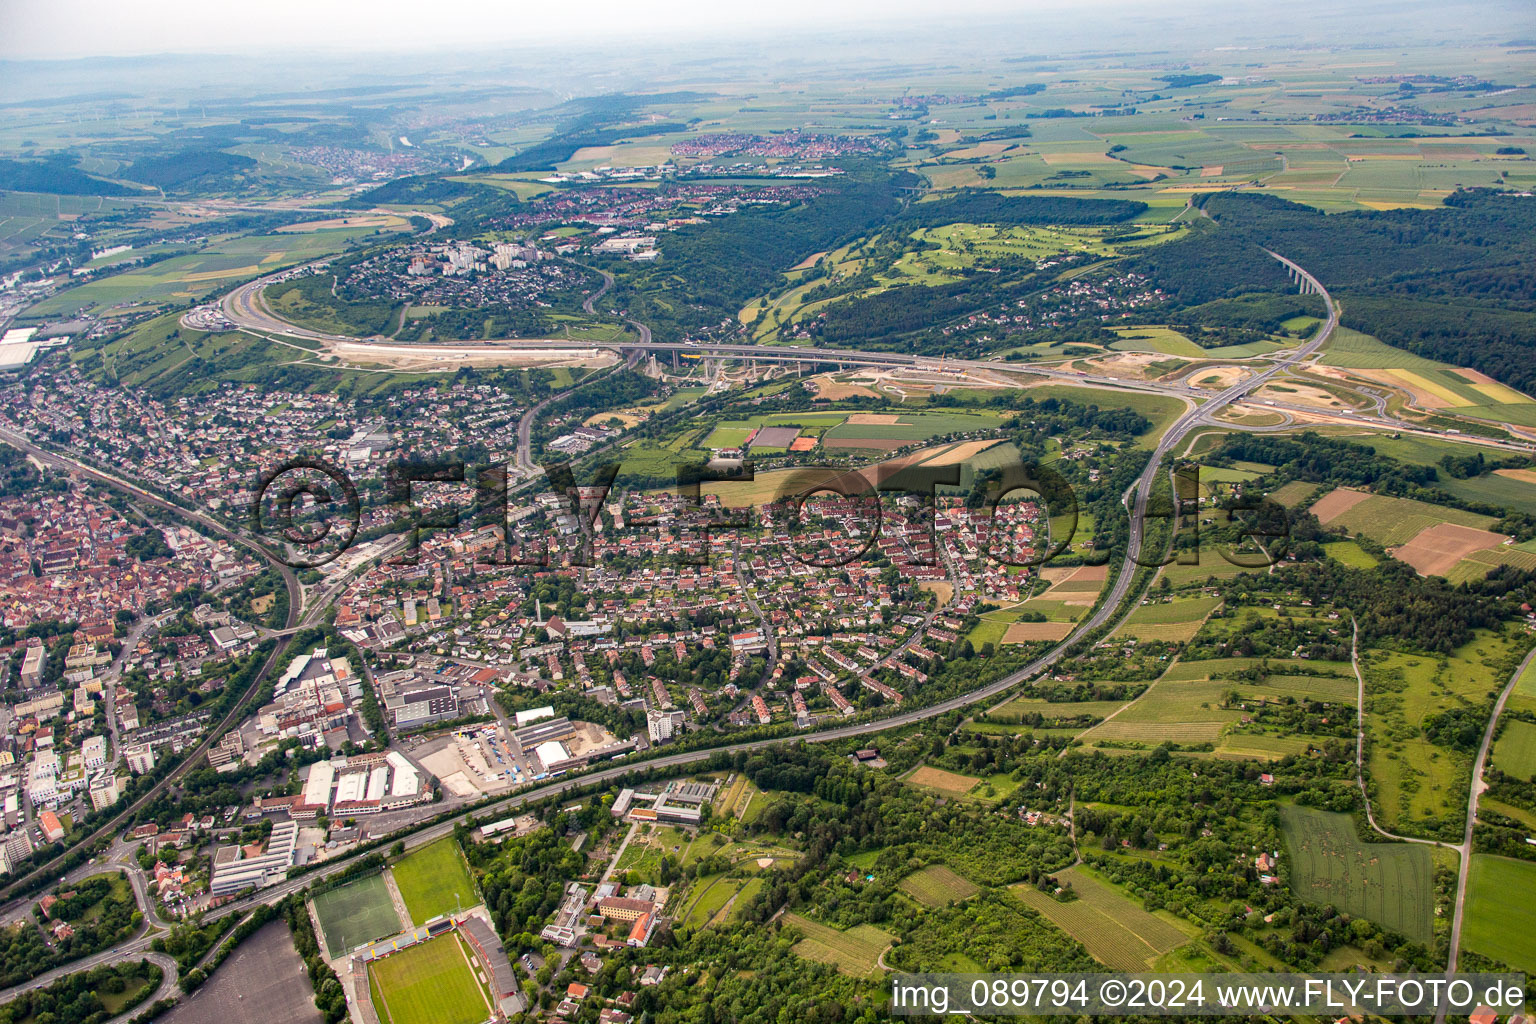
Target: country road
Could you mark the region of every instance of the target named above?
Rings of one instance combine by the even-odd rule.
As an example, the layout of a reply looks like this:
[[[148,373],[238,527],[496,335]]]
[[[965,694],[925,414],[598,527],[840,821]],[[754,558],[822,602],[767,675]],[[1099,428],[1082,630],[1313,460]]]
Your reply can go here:
[[[1473,767],[1469,789],[1463,839],[1459,848],[1461,857],[1449,945],[1447,973],[1455,973],[1458,962],[1466,893],[1473,850],[1473,836],[1479,800],[1484,787],[1483,775],[1498,721],[1513,690],[1536,658],[1536,648],[1532,648],[1522,660],[1498,696],[1486,726]]]

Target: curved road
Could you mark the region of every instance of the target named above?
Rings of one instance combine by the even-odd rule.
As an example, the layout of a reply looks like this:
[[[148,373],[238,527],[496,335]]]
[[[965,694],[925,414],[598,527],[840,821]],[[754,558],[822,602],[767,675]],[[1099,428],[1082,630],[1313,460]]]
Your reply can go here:
[[[689,751],[576,776],[520,793],[415,832],[405,839],[407,847],[419,846],[451,832],[455,822],[493,812],[501,813],[578,787],[622,778],[638,770],[680,766],[703,760],[720,751],[751,750],[793,742],[832,742],[909,725],[984,701],[1036,675],[1053,665],[1074,643],[1109,620],[1130,590],[1143,537],[1140,521],[1163,459],[1195,428],[1210,425],[1215,414],[1259,382],[1315,352],[1325,342],[1337,325],[1337,310],[1330,296],[1309,273],[1300,272],[1322,296],[1331,312],[1324,326],[1310,342],[1244,385],[1230,387],[1180,418],[1163,436],[1137,483],[1126,493],[1136,512],[1131,521],[1131,539],[1113,588],[1098,610],[1052,649],[1025,666],[985,686],[918,709],[785,739],[777,738]],[[266,902],[309,885],[310,881],[344,869],[356,856],[341,858],[320,870],[220,908],[215,914],[236,912],[258,902]]]
[[[1130,541],[1116,581],[1097,611],[1043,656],[988,685],[922,708],[790,738],[782,737],[688,751],[574,776],[498,800],[400,837],[407,847],[421,846],[450,833],[456,823],[491,813],[501,813],[580,787],[621,779],[639,770],[678,767],[698,762],[722,751],[749,751],[791,742],[833,742],[915,723],[984,701],[1050,668],[1079,639],[1102,626],[1113,616],[1130,591],[1144,536],[1141,520],[1163,460],[1194,428],[1212,425],[1216,413],[1281,370],[1313,354],[1325,342],[1337,325],[1337,308],[1322,286],[1309,274],[1277,255],[1323,296],[1330,313],[1326,323],[1312,340],[1258,375],[1217,394],[1179,418],[1163,435],[1137,482],[1125,494],[1132,512]],[[208,914],[209,918],[242,912],[259,903],[268,903],[343,870],[366,853],[359,853],[336,859],[317,870],[230,903]],[[101,955],[103,959],[132,957],[149,944],[142,938]]]

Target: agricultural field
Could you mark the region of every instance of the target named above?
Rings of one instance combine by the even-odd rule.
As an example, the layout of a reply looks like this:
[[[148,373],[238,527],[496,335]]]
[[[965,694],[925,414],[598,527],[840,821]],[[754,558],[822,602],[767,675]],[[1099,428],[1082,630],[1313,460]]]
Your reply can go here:
[[[1165,675],[1151,685],[1145,693],[1113,718],[1089,729],[1081,737],[1085,743],[1092,744],[1101,740],[1154,746],[1166,742],[1188,744],[1217,743],[1229,726],[1238,722],[1242,716],[1241,710],[1220,708],[1221,697],[1230,687],[1230,683],[1217,679],[1172,679]]]
[[[1526,670],[1516,683],[1506,703],[1506,711],[1519,711],[1536,712],[1536,664]]]
[[[1502,723],[1502,731],[1493,749],[1493,765],[1505,774],[1529,781],[1536,778],[1536,724],[1516,719]]]
[[[1086,947],[1089,953],[1114,971],[1144,972],[1160,957],[1189,941],[1189,936],[1169,922],[1148,912],[1128,896],[1079,866],[1058,873],[1056,877],[1064,885],[1070,884],[1078,898],[1064,903],[1028,884],[1017,885],[1010,888],[1022,901]]]
[[[1109,346],[1117,351],[1152,352],[1167,355],[1199,359],[1207,357],[1207,351],[1194,343],[1186,336],[1171,328],[1163,326],[1138,326],[1133,328],[1115,328],[1114,332],[1121,338]]]
[[[1311,508],[1324,525],[1363,535],[1389,547],[1390,553],[1425,575],[1441,575],[1454,584],[1484,577],[1497,565],[1508,564],[1521,568],[1536,568],[1536,554],[1509,544],[1509,538],[1490,529],[1497,521],[1495,517],[1409,499],[1380,495],[1339,487],[1318,500]],[[1506,481],[1509,486],[1528,487],[1524,481],[1494,476],[1494,480]]]
[[[954,902],[961,902],[980,891],[978,887],[946,866],[937,864],[928,866],[908,876],[898,884],[898,888],[927,906],[942,907]]]
[[[34,243],[62,240],[72,229],[69,225],[82,214],[108,214],[135,209],[131,204],[103,197],[87,196],[70,196],[17,192],[0,193],[0,260],[6,260],[30,251]]]
[[[1112,718],[1081,733],[1081,740],[1090,746],[1100,741],[1149,747],[1162,743],[1212,744],[1217,757],[1272,759],[1305,752],[1312,743],[1304,736],[1267,733],[1259,726],[1242,724],[1248,713],[1241,705],[1244,700],[1263,699],[1276,700],[1291,697],[1353,704],[1354,679],[1338,673],[1340,669],[1325,662],[1269,660],[1269,673],[1262,681],[1233,681],[1232,673],[1254,667],[1259,659],[1216,659],[1203,661],[1182,661],[1173,665],[1140,696]],[[1301,666],[1305,672],[1331,673],[1316,676],[1285,674],[1289,665]],[[1239,704],[1222,707],[1228,693],[1237,692]]]
[[[1378,560],[1353,540],[1328,542],[1322,546],[1327,556],[1347,566],[1362,569],[1372,569],[1378,564]]]
[[[904,781],[915,787],[934,791],[947,796],[962,796],[971,792],[981,780],[977,778],[954,773],[922,764],[905,777]]]
[[[1252,571],[1267,560],[1262,552],[1240,548],[1236,551],[1202,538],[1200,546],[1195,550],[1178,552],[1174,560],[1162,568],[1161,573],[1175,589],[1227,578]]]
[[[409,854],[391,867],[393,878],[414,924],[422,925],[432,918],[474,906],[480,901],[457,843],[450,837],[446,837]]]
[[[1182,598],[1149,598],[1136,608],[1118,633],[1144,640],[1188,641],[1196,635],[1205,618],[1220,605],[1220,598],[1212,596]]]
[[[1324,364],[1351,370],[1366,381],[1392,388],[1407,395],[1412,405],[1426,411],[1466,416],[1498,423],[1510,423],[1522,426],[1536,426],[1536,400],[1475,370],[1453,366],[1386,345],[1374,337],[1340,327],[1329,341],[1323,360]]]
[[[1267,497],[1288,508],[1297,506],[1312,496],[1318,490],[1319,484],[1305,481],[1290,481],[1269,493]]]
[[[1428,846],[1404,843],[1365,844],[1357,838],[1353,819],[1348,815],[1330,813],[1288,804],[1281,806],[1291,889],[1298,897],[1311,903],[1332,905],[1421,942],[1431,941],[1434,918],[1433,861]]]
[[[494,1005],[476,975],[468,949],[456,933],[449,933],[413,946],[372,963],[369,968],[369,984],[372,1001],[382,1024],[480,1024],[494,1013]]]
[[[129,266],[122,271],[61,292],[26,311],[29,317],[41,318],[89,312],[99,315],[108,309],[141,307],[168,303],[180,305],[227,286],[342,250],[349,242],[374,234],[379,228],[336,228],[311,232],[247,236],[216,241],[199,250],[170,257],[144,266]]]
[[[835,966],[841,972],[858,978],[867,978],[878,974],[880,957],[894,940],[893,936],[871,925],[861,925],[842,931],[819,924],[795,913],[788,913],[781,918],[784,925],[799,930],[805,937],[793,947],[793,953],[806,959]]]
[[[314,897],[313,905],[327,949],[334,957],[365,943],[397,934],[406,928],[397,913],[382,874],[375,874],[358,879]]]
[[[1465,948],[1508,965],[1511,969],[1536,975],[1536,901],[1510,898],[1511,894],[1536,892],[1536,864],[1485,854],[1475,854],[1472,861],[1463,938]]]

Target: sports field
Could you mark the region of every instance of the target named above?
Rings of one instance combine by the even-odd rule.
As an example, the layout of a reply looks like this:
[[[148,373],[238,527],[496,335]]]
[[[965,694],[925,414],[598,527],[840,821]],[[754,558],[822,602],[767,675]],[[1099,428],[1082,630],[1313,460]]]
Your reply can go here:
[[[1293,892],[1308,903],[1333,905],[1424,943],[1432,938],[1434,908],[1433,863],[1428,847],[1417,844],[1398,843],[1366,844],[1358,841],[1352,817],[1290,805],[1282,805],[1282,822],[1290,864],[1290,884]]]
[[[899,883],[898,888],[925,905],[936,907],[941,907],[953,902],[963,901],[979,891],[978,887],[949,868],[943,865],[930,865],[908,876]]]
[[[492,1015],[493,1008],[471,965],[468,950],[456,933],[451,932],[374,962],[369,969],[370,994],[382,1024],[480,1024]]]
[[[334,957],[366,942],[397,934],[405,929],[396,912],[382,875],[374,874],[320,894],[312,900],[327,948]]]
[[[1493,763],[1500,771],[1524,780],[1536,779],[1536,725],[1522,720],[1511,720],[1506,723],[1494,748]]]
[[[410,854],[393,866],[394,880],[414,924],[421,925],[432,918],[476,905],[479,900],[456,842],[451,838],[444,838]]]
[[[841,972],[856,977],[867,977],[877,972],[879,956],[894,942],[891,935],[871,925],[861,925],[842,931],[825,926],[793,913],[788,913],[781,919],[785,925],[800,930],[805,937],[792,948],[795,954],[809,960],[833,965]]]
[[[1069,882],[1078,899],[1062,903],[1028,883],[1010,887],[1021,900],[1085,946],[1089,953],[1112,969],[1123,971],[1144,971],[1160,956],[1189,941],[1189,937],[1172,924],[1150,913],[1129,897],[1081,869],[1073,867],[1056,875],[1063,886]]]
[[[1499,961],[1529,975],[1536,974],[1536,899],[1511,899],[1511,894],[1536,892],[1536,864],[1483,854],[1475,854],[1472,861],[1463,938],[1465,948]]]

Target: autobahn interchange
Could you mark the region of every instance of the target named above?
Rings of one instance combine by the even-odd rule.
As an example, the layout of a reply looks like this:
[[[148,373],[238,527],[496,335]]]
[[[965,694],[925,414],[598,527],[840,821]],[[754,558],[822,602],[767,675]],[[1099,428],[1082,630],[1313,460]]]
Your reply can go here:
[[[439,822],[399,830],[381,838],[378,845],[399,841],[413,849],[450,833],[459,822],[507,811],[576,789],[612,782],[636,773],[696,764],[722,752],[754,751],[791,742],[829,743],[908,726],[991,699],[1047,671],[1079,643],[1132,609],[1128,605],[1146,539],[1145,519],[1156,482],[1179,445],[1199,429],[1273,429],[1221,420],[1217,416],[1266,382],[1315,356],[1338,327],[1339,308],[1318,280],[1289,259],[1271,253],[1324,299],[1327,318],[1306,343],[1270,358],[1267,365],[1216,393],[1179,383],[1130,380],[1051,367],[980,360],[938,359],[895,353],[816,349],[807,347],[654,342],[647,328],[628,320],[641,333],[641,341],[582,345],[615,348],[628,362],[643,352],[685,351],[735,358],[847,366],[909,366],[933,369],[957,368],[1050,377],[1077,384],[1170,395],[1184,399],[1188,408],[1159,438],[1142,472],[1122,496],[1131,522],[1128,541],[1114,580],[1093,611],[1068,636],[1024,666],[985,685],[923,707],[794,736],[722,744],[589,771],[478,805]],[[287,323],[271,313],[260,299],[268,279],[259,279],[235,289],[224,298],[221,311],[242,329],[315,341],[367,344],[370,340],[318,332]],[[351,867],[373,849],[339,857],[305,873],[210,911],[210,919],[242,913],[259,904],[270,903]],[[0,439],[102,480],[248,545],[252,543],[210,520],[153,497],[140,488],[44,450],[1,430]],[[518,425],[518,469],[534,473],[528,439],[536,417],[553,397],[528,410]],[[96,955],[75,968],[140,956],[151,940],[145,935]],[[1407,432],[1417,429],[1390,417],[1354,412],[1327,414],[1372,428]],[[502,348],[550,348],[551,340],[494,342]],[[584,303],[589,312],[612,284],[606,273],[603,287]],[[1469,437],[1468,442],[1520,448],[1509,442]],[[290,603],[290,627],[297,625],[299,602],[295,594]],[[170,782],[170,778],[123,813],[128,814]],[[304,622],[323,610],[317,606],[304,616]],[[201,747],[177,772],[195,762]],[[1266,403],[1266,407],[1293,408],[1282,403]],[[1299,406],[1295,409],[1315,414],[1317,409]]]

